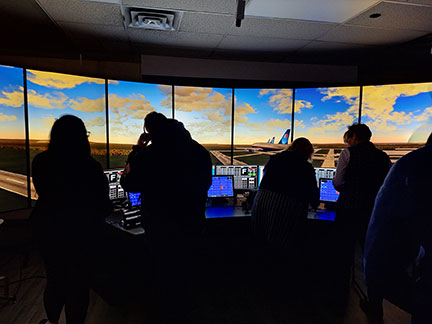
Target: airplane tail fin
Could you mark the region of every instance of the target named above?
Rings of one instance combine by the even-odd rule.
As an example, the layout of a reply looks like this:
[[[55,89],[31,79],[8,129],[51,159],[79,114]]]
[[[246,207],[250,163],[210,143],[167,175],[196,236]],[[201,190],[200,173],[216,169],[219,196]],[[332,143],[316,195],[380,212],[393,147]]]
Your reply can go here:
[[[287,129],[283,135],[281,139],[278,144],[288,144],[289,135],[290,133],[290,129]]]
[[[269,142],[273,144],[274,144],[275,140],[275,137],[273,137],[271,141]]]
[[[271,141],[270,137],[267,142],[268,143],[272,142]]]

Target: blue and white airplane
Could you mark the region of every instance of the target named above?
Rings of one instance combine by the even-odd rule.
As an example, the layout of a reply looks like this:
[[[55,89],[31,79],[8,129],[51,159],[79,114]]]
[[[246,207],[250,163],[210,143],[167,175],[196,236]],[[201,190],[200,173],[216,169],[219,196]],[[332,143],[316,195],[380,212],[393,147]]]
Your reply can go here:
[[[267,143],[253,143],[251,148],[264,151],[277,151],[286,149],[288,146],[289,137],[290,133],[290,129],[287,129],[280,140],[276,145],[275,142],[275,138],[274,136],[271,140],[269,139]]]

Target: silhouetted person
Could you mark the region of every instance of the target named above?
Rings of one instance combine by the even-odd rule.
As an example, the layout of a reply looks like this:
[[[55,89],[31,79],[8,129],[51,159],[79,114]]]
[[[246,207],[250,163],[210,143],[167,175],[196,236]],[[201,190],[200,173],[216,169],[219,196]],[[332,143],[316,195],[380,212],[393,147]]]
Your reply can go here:
[[[264,174],[252,210],[252,230],[257,239],[267,245],[276,249],[289,249],[300,250],[300,243],[303,235],[307,217],[309,204],[315,209],[319,204],[319,195],[314,168],[309,161],[314,151],[312,145],[307,138],[298,138],[290,145],[288,149],[271,157],[264,169]]]
[[[334,187],[340,192],[336,208],[336,218],[335,223],[338,245],[336,249],[339,256],[336,262],[340,262],[338,267],[341,272],[340,278],[349,278],[350,271],[354,260],[355,244],[358,241],[363,249],[367,229],[374,204],[376,196],[386,176],[391,165],[390,159],[386,153],[376,148],[374,144],[370,141],[372,134],[368,126],[364,124],[352,124],[344,134],[344,141],[348,147],[342,151],[339,158],[335,176],[333,180]],[[360,304],[370,318],[378,319],[383,316],[379,314],[371,316],[371,313],[365,309],[363,299]]]
[[[369,292],[370,303],[376,308],[380,306],[383,297],[412,314],[412,324],[419,324],[432,323],[432,215],[430,205],[430,200],[432,196],[432,133],[425,146],[407,154],[401,158],[393,165],[378,194],[367,234],[364,257],[364,265],[365,277]],[[413,264],[417,257],[417,261],[414,270],[407,271]]]
[[[201,233],[205,215],[205,205],[207,197],[207,192],[211,184],[211,160],[207,150],[191,138],[190,133],[184,128],[183,124],[174,119],[168,119],[160,113],[152,112],[145,117],[145,130],[148,132],[141,135],[137,145],[129,156],[126,171],[121,180],[121,184],[127,192],[141,192],[143,221],[153,259],[157,283],[161,286],[165,302],[167,320],[177,323],[184,319],[188,309],[189,278],[193,270],[191,265],[194,249],[198,247],[196,241]]]
[[[335,176],[333,180],[334,186],[340,193],[337,203],[336,221],[342,231],[344,231],[347,239],[352,239],[349,248],[354,247],[354,240],[359,240],[363,247],[367,228],[374,204],[376,195],[384,180],[391,165],[390,159],[386,153],[376,148],[374,144],[370,141],[372,134],[368,126],[364,124],[352,124],[344,134],[344,141],[348,147],[342,151],[339,158]]]
[[[90,254],[94,245],[98,239],[98,233],[106,216],[110,213],[112,208],[108,194],[108,183],[101,166],[90,154],[90,147],[85,126],[81,119],[71,115],[65,115],[55,121],[51,131],[48,149],[35,157],[32,164],[32,173],[34,186],[39,196],[31,216],[31,220],[45,265],[47,281],[44,296],[44,303],[48,321],[43,319],[40,323],[58,323],[61,312],[64,306],[67,324],[84,324],[89,301],[89,292]]]

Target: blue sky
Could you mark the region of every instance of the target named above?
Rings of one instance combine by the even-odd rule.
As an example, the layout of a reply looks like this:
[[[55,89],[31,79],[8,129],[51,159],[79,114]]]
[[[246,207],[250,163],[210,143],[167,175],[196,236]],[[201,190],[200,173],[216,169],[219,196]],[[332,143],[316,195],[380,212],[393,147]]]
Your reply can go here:
[[[294,133],[294,137],[306,137],[314,143],[343,143],[343,135],[349,125],[358,121],[359,103],[360,87],[341,87],[337,88],[314,88],[296,89],[296,96]]]
[[[17,139],[25,139],[24,109],[23,106],[24,100],[23,89],[23,71],[21,68],[9,67],[0,65],[0,138]],[[10,94],[14,94],[11,98]]]

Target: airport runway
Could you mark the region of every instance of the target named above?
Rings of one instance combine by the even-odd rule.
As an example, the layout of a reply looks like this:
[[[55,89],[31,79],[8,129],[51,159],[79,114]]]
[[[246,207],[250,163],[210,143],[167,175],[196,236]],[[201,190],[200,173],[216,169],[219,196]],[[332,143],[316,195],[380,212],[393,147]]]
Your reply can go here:
[[[22,196],[27,197],[27,176],[22,174],[14,173],[2,170],[0,170],[0,188],[14,193]],[[31,184],[31,199],[37,199],[37,194],[35,190],[32,181]]]
[[[329,149],[329,151],[323,162],[322,166],[320,167],[327,168],[335,168],[335,156],[334,149]]]
[[[226,155],[218,151],[213,150],[209,152],[211,153],[224,165],[231,165],[231,158]],[[245,165],[247,164],[243,162],[235,159],[233,159],[233,165]]]

